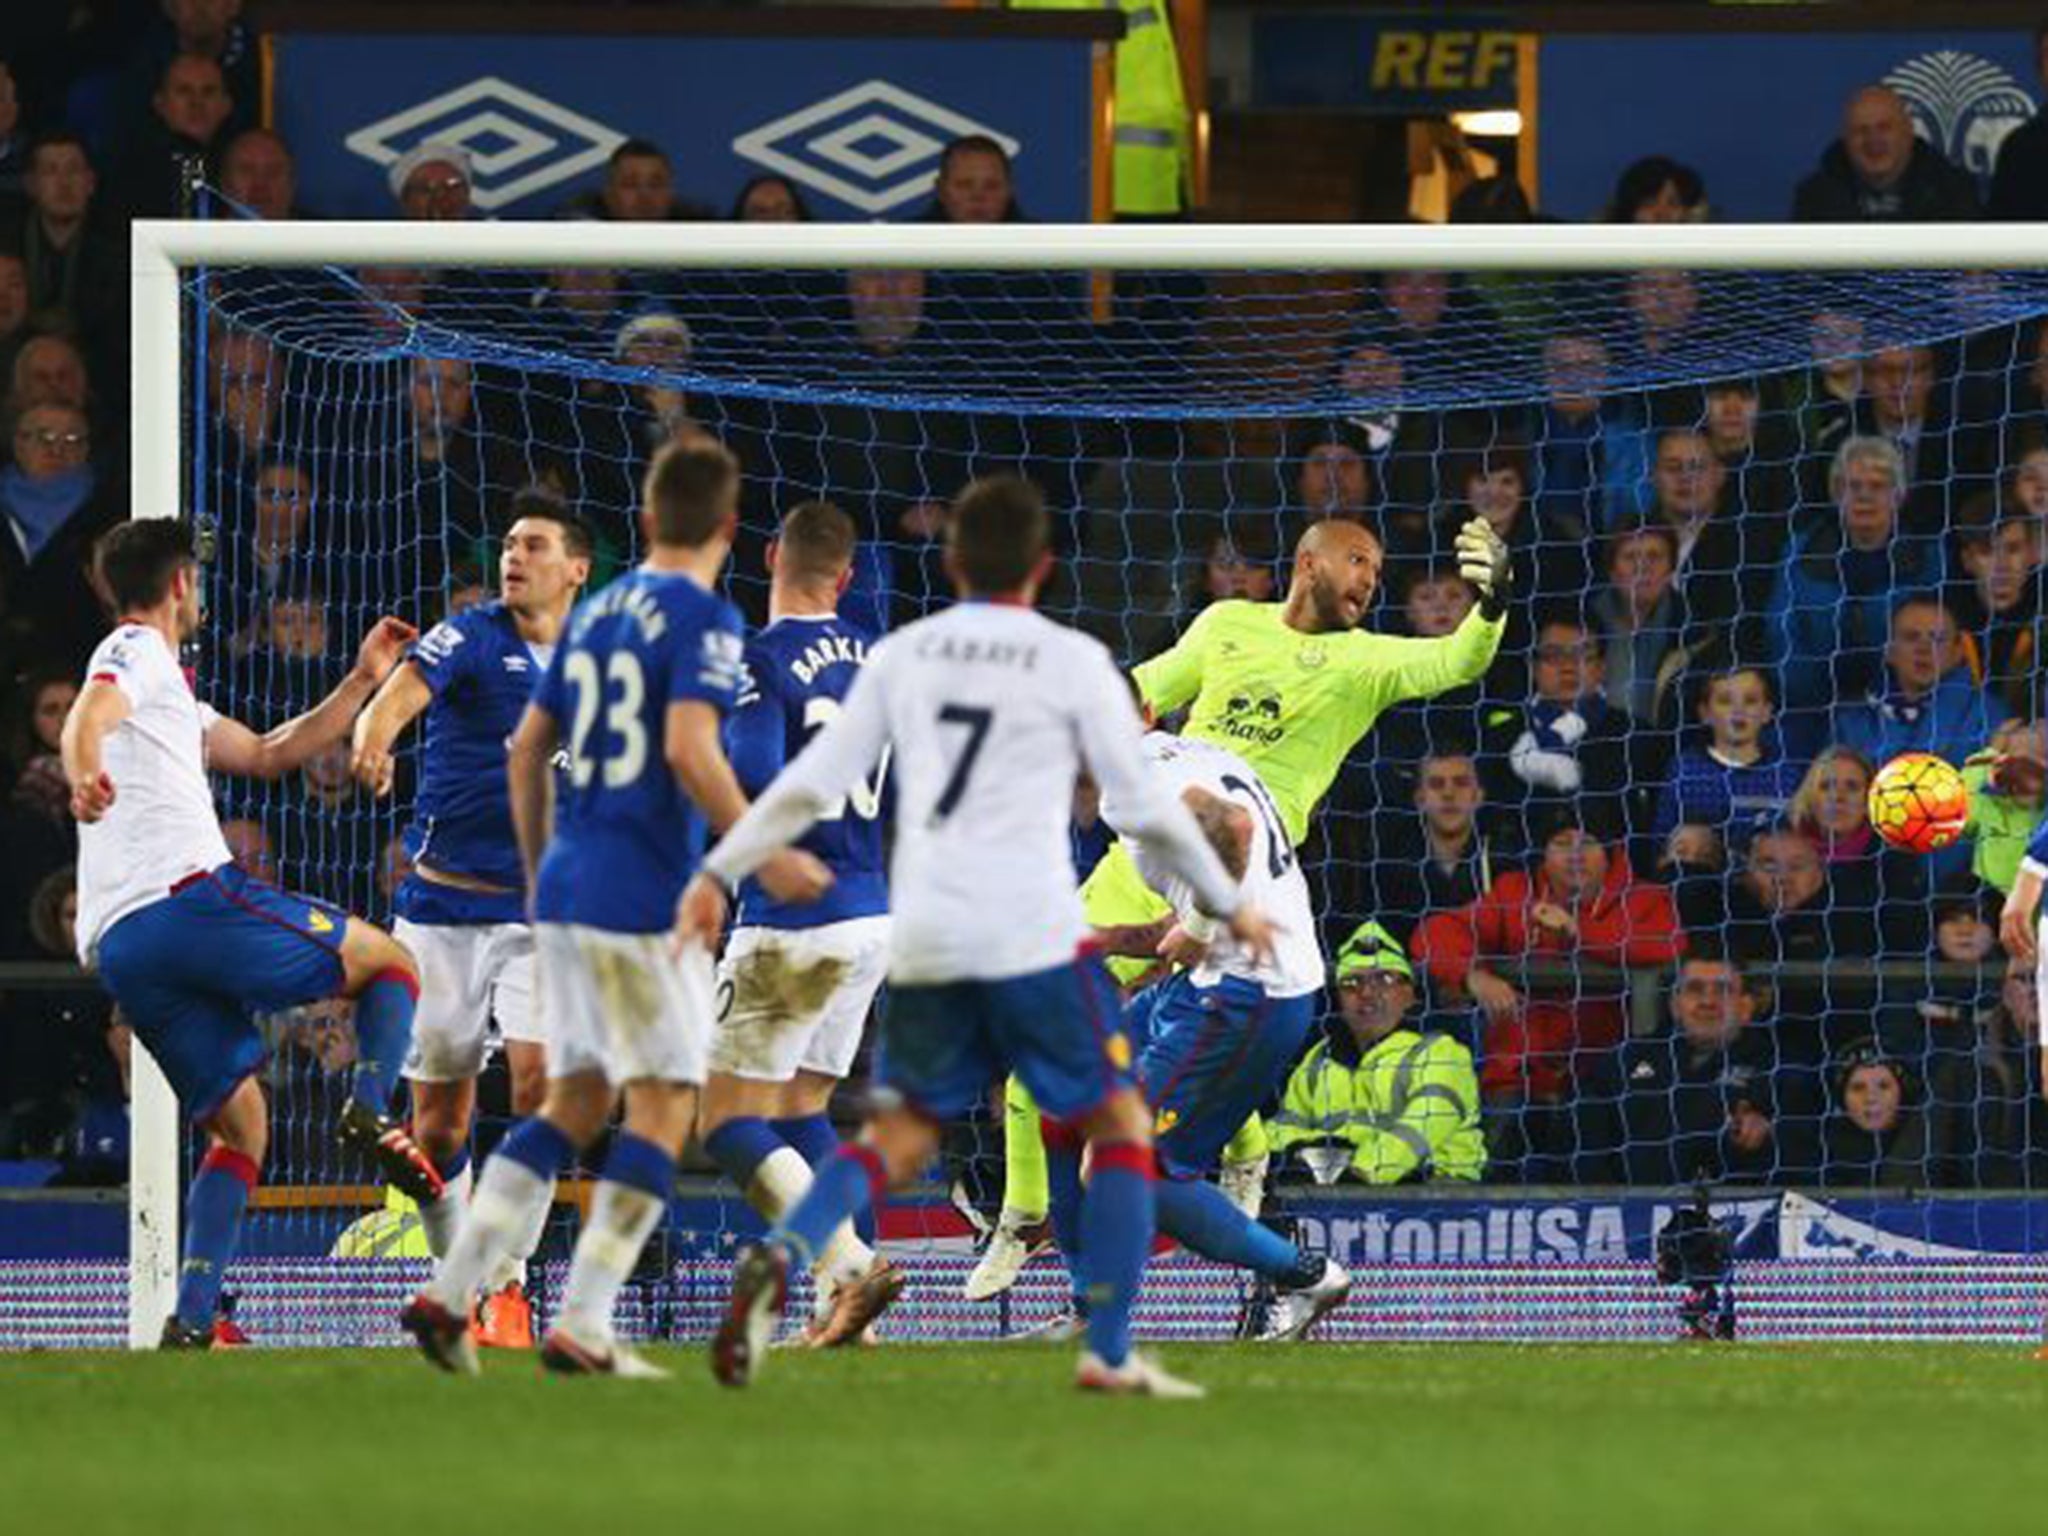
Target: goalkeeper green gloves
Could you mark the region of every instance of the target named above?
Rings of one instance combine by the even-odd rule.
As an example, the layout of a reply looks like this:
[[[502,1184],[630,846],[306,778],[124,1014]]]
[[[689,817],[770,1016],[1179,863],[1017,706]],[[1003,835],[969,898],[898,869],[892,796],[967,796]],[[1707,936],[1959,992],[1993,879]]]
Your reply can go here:
[[[1503,540],[1483,518],[1473,517],[1460,528],[1454,541],[1459,575],[1479,592],[1481,612],[1489,619],[1498,619],[1505,611],[1511,587],[1509,552]]]

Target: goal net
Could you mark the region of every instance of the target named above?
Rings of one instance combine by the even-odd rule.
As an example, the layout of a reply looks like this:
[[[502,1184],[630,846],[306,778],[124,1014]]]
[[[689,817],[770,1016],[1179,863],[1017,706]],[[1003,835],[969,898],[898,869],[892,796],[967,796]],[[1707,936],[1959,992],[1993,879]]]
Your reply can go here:
[[[1470,1053],[1466,1151],[1431,1143],[1425,1171],[1458,1190],[1671,1189],[1702,1179],[1751,1192],[2031,1191],[2048,1176],[2034,991],[1995,948],[1998,903],[2038,813],[2038,785],[1989,768],[1989,753],[2041,759],[2040,596],[2048,513],[2048,279],[2012,229],[1235,228],[138,225],[136,477],[145,515],[186,508],[212,530],[200,692],[259,727],[301,710],[333,683],[376,614],[428,624],[495,591],[496,545],[518,494],[557,497],[596,529],[595,586],[637,558],[636,483],[652,449],[686,424],[720,436],[744,465],[743,523],[726,582],[751,622],[766,619],[765,547],[783,511],[820,496],[851,512],[864,538],[844,612],[886,631],[947,601],[937,556],[947,501],[974,475],[1018,471],[1045,489],[1062,561],[1044,605],[1135,664],[1168,648],[1214,602],[1286,600],[1302,533],[1327,518],[1362,524],[1385,556],[1363,629],[1424,639],[1451,633],[1474,602],[1449,558],[1457,526],[1483,516],[1509,544],[1515,589],[1497,659],[1480,680],[1387,710],[1344,759],[1303,847],[1329,953],[1373,921],[1404,951],[1415,997],[1407,1023]],[[274,1145],[244,1264],[278,1263],[276,1292],[340,1314],[386,1294],[316,1262],[351,1228],[360,1254],[416,1253],[402,1216],[361,1225],[382,1192],[332,1150],[329,1125],[352,1044],[345,1008],[271,1019]],[[387,920],[415,764],[385,802],[358,792],[336,752],[285,784],[219,786],[237,856],[283,884]],[[1272,1205],[1333,1242],[1328,1203],[1374,1192],[1357,1128],[1414,1133],[1403,1102],[1318,1099],[1306,1088],[1270,1114]],[[1882,846],[1863,807],[1873,769],[1904,751],[1932,751],[1966,771],[1974,808],[1968,837],[1931,855]],[[152,1330],[171,1261],[184,1156],[160,1082],[138,1093],[133,1310]],[[754,1224],[733,1191],[700,1165],[665,1236],[646,1326],[688,1315],[690,1276]],[[943,1175],[884,1230],[964,1265],[947,1184],[986,1215],[1001,1197],[1000,1123],[958,1131]],[[1252,760],[1302,722],[1277,674],[1228,699],[1219,731]],[[1440,1231],[1386,1260],[1546,1257]],[[1327,1034],[1339,1062],[1366,1050],[1333,987]],[[1976,1204],[1942,1251],[1997,1247]],[[1076,824],[1077,866],[1101,855],[1100,829]]]

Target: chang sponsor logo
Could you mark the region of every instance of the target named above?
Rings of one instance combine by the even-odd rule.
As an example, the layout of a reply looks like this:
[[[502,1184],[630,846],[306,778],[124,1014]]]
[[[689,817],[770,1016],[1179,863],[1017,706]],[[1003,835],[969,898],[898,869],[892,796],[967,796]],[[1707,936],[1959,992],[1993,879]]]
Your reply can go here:
[[[1233,741],[1269,746],[1279,741],[1285,733],[1282,723],[1283,703],[1278,691],[1261,684],[1249,684],[1233,690],[1226,701],[1219,729],[1224,736]]]
[[[1991,176],[2002,140],[2036,112],[2035,100],[2005,67],[1972,53],[1946,49],[1911,57],[1888,73],[1882,82],[1903,97],[1920,136],[1954,162],[1983,179]]]
[[[1019,141],[971,118],[885,80],[872,79],[778,118],[734,138],[733,153],[869,215],[882,214],[931,193],[944,146],[955,138],[979,134],[993,139],[1014,159],[1023,147]]]
[[[485,211],[496,210],[578,177],[604,163],[626,135],[501,78],[487,75],[359,128],[344,139],[345,148],[383,169],[418,145],[432,140],[464,148],[472,162],[471,203]]]

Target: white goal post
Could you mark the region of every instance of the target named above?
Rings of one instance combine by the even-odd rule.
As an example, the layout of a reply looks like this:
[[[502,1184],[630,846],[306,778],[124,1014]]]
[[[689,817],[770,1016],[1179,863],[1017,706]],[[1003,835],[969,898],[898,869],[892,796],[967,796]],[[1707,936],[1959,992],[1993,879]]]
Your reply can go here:
[[[2048,226],[2028,224],[1818,225],[1190,225],[674,224],[177,221],[141,220],[132,225],[132,517],[179,514],[184,482],[183,396],[187,381],[181,286],[190,268],[209,266],[296,268],[377,265],[562,268],[831,270],[888,267],[948,270],[1384,271],[1402,269],[1551,273],[1678,269],[1697,271],[2022,270],[2048,268]],[[138,1043],[132,1073],[129,1324],[130,1347],[152,1348],[174,1301],[179,1250],[179,1108],[160,1070]]]

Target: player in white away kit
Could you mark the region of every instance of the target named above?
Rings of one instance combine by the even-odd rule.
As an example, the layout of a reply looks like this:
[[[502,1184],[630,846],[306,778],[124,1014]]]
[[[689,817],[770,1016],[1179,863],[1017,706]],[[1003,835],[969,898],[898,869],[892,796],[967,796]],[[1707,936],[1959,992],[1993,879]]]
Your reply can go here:
[[[262,735],[198,702],[176,652],[198,630],[200,584],[190,523],[152,518],[110,530],[96,552],[99,575],[121,618],[94,653],[62,734],[62,755],[79,829],[77,932],[81,962],[97,971],[209,1143],[186,1199],[183,1265],[175,1312],[164,1328],[165,1347],[206,1347],[213,1342],[220,1286],[268,1145],[267,1102],[253,1075],[267,1054],[252,1015],[338,995],[352,998],[360,1060],[338,1125],[344,1144],[372,1158],[394,1185],[420,1201],[437,1196],[442,1184],[431,1163],[385,1113],[411,1031],[418,982],[411,958],[389,935],[321,901],[285,892],[246,875],[230,861],[207,780],[207,771],[279,779],[346,734],[355,715],[415,633],[397,619],[381,619],[365,638],[350,676],[315,708]]]
[[[625,1122],[613,1137],[540,1362],[561,1374],[666,1375],[615,1339],[612,1314],[617,1292],[666,1212],[705,1070],[714,1001],[710,946],[671,953],[668,930],[705,838],[705,821],[729,826],[747,806],[720,745],[720,725],[737,692],[742,647],[739,616],[714,590],[737,524],[739,465],[717,442],[695,433],[664,445],[646,472],[642,521],[649,551],[643,564],[577,607],[515,736],[508,770],[512,809],[533,906],[549,1075],[541,1110],[510,1131],[485,1165],[457,1236],[428,1286],[403,1310],[402,1323],[436,1366],[469,1373],[478,1368],[467,1316],[478,1285],[505,1257],[578,1153],[601,1134],[622,1092]],[[763,877],[784,900],[822,894],[831,876],[812,856],[792,852]],[[570,769],[549,823],[551,763],[559,743],[567,748]]]
[[[420,781],[405,846],[415,865],[396,895],[394,934],[419,962],[422,993],[405,1074],[411,1085],[412,1133],[445,1180],[444,1194],[420,1212],[432,1254],[445,1257],[471,1190],[469,1136],[492,1023],[503,1037],[516,1119],[539,1110],[546,1068],[534,999],[532,933],[505,778],[508,746],[590,568],[590,529],[547,494],[524,491],[516,496],[500,556],[500,597],[444,620],[417,643],[355,723],[353,768],[358,779],[380,796],[391,791],[394,743],[417,716],[427,715]],[[525,1236],[485,1284],[476,1329],[480,1345],[526,1348],[533,1344],[531,1310],[524,1293],[525,1264],[543,1235],[548,1206],[541,1206]]]
[[[1153,731],[1144,741],[1151,770],[1197,814],[1206,831],[1221,822],[1223,858],[1248,898],[1271,916],[1280,930],[1270,957],[1249,952],[1203,914],[1192,890],[1111,793],[1102,796],[1101,817],[1122,836],[1140,878],[1169,903],[1175,923],[1158,952],[1185,968],[1133,998],[1124,1015],[1125,1029],[1139,1045],[1138,1078],[1152,1109],[1161,1180],[1157,1195],[1159,1229],[1196,1253],[1250,1270],[1272,1284],[1279,1296],[1261,1340],[1298,1339],[1348,1295],[1351,1277],[1328,1258],[1307,1253],[1251,1218],[1210,1180],[1237,1129],[1283,1084],[1317,1019],[1325,966],[1307,884],[1275,804],[1259,776],[1237,755],[1211,742]],[[1066,1127],[1045,1124],[1052,1217],[1073,1272],[1081,1201],[1081,1147]],[[1074,1314],[1043,1331],[1056,1336],[1079,1332],[1089,1301],[1077,1284]]]
[[[1072,872],[1067,826],[1074,784],[1085,768],[1122,807],[1127,827],[1156,841],[1162,861],[1254,950],[1270,949],[1271,925],[1238,891],[1183,804],[1144,770],[1137,717],[1129,693],[1104,647],[1033,612],[1030,604],[1051,568],[1044,503],[1028,482],[1001,477],[974,483],[954,503],[944,558],[962,603],[886,637],[870,656],[843,709],[706,859],[681,903],[681,931],[704,941],[718,933],[734,886],[874,770],[887,748],[898,801],[890,878],[892,935],[875,1108],[860,1140],[818,1170],[811,1189],[762,1244],[744,1251],[711,1356],[715,1375],[729,1386],[749,1381],[782,1314],[791,1257],[808,1261],[847,1217],[921,1171],[937,1148],[939,1123],[982,1101],[1007,1066],[1019,1072],[1047,1113],[1077,1127],[1094,1153],[1080,1224],[1091,1317],[1076,1384],[1089,1390],[1182,1396],[1200,1393],[1131,1351],[1128,1320],[1154,1230],[1150,1116],[1130,1077],[1130,1044],[1118,1028],[1116,990],[1091,944]]]
[[[751,880],[742,890],[719,976],[720,1010],[698,1132],[704,1149],[731,1177],[756,1211],[773,1223],[801,1198],[818,1166],[841,1145],[827,1113],[832,1091],[852,1067],[887,962],[888,926],[880,773],[820,817],[800,846],[823,861],[835,876],[831,890],[815,903],[778,903]],[[842,707],[874,638],[836,614],[850,575],[857,542],[853,523],[838,507],[814,500],[791,509],[767,553],[771,573],[770,624],[748,642],[740,697],[727,731],[728,751],[743,790],[756,795]],[[813,1323],[805,1342],[823,1348],[853,1342],[902,1289],[902,1272],[873,1253],[847,1223],[816,1257]]]

